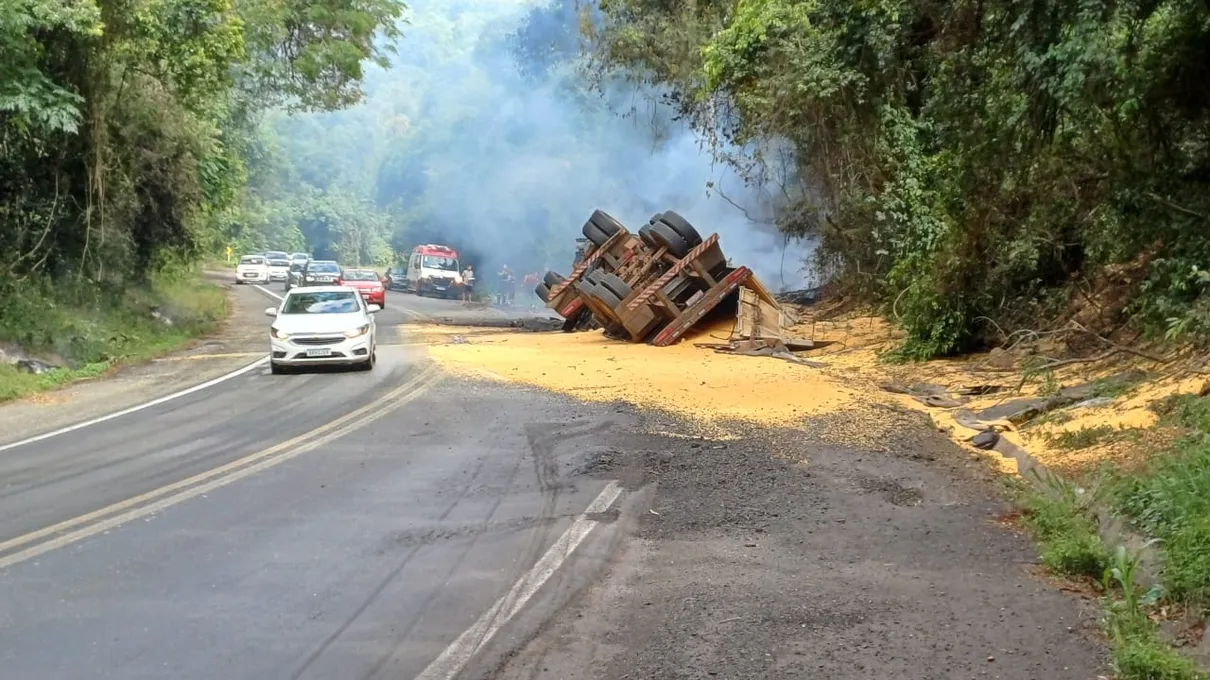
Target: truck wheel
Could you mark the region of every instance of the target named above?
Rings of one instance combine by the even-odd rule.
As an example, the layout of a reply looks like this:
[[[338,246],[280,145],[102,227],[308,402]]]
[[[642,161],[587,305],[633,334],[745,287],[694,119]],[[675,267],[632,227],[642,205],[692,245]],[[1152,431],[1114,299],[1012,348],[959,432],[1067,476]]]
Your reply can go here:
[[[565,277],[553,271],[547,271],[544,276],[543,281],[548,288],[552,288],[565,280]]]
[[[535,294],[545,303],[549,303],[550,288],[544,283],[538,283],[534,290]]]
[[[593,223],[609,238],[619,231],[626,230],[622,223],[603,211],[598,209],[593,212],[588,221]]]
[[[614,293],[603,286],[594,286],[591,290],[590,294],[598,300],[603,303],[612,310],[616,309],[621,305],[621,301]]]
[[[678,259],[684,257],[691,248],[686,241],[667,224],[660,222],[651,226],[650,234],[659,246],[666,247],[669,253]]]
[[[591,221],[586,221],[581,231],[585,237],[596,246],[600,247],[608,240],[609,236],[597,225]]]
[[[600,283],[602,272],[598,269],[594,268],[583,275],[583,279],[589,283],[596,285]]]
[[[673,211],[669,210],[664,213],[660,216],[660,221],[667,225],[686,242],[690,248],[694,247],[700,244],[703,240],[700,234],[684,217]]]
[[[622,279],[613,273],[606,272],[601,274],[599,286],[611,292],[620,299],[625,299],[632,291],[631,287]]]
[[[651,236],[651,225],[649,224],[639,229],[638,235],[643,243],[654,249],[658,249],[658,245]]]

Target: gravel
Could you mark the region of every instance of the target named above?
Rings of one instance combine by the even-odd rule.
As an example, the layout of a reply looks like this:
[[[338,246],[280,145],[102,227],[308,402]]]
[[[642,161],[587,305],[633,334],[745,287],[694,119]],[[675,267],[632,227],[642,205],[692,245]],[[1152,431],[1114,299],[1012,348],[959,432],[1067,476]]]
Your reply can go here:
[[[605,436],[586,455],[579,474],[621,480],[629,489],[651,489],[650,501],[602,577],[546,624],[542,631],[491,675],[500,679],[849,678],[1092,678],[1104,670],[1105,651],[1098,637],[1095,605],[1056,588],[1041,577],[1027,538],[997,519],[1009,509],[990,470],[924,424],[918,415],[883,410],[809,419],[801,429],[744,428],[740,438],[726,441],[643,434],[655,431],[677,432],[677,422],[648,414],[634,432]],[[852,432],[854,444],[840,443]]]

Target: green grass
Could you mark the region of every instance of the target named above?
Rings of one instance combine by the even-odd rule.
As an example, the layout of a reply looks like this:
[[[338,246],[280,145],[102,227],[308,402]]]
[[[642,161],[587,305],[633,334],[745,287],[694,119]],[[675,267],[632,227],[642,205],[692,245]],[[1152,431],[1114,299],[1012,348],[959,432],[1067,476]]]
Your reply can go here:
[[[1088,509],[1098,494],[1094,492],[1076,492],[1076,485],[1056,479],[1044,490],[1018,483],[1015,488],[1017,501],[1024,511],[1023,522],[1037,540],[1042,563],[1053,573],[1082,580],[1100,589],[1105,610],[1105,630],[1112,646],[1112,662],[1117,680],[1210,680],[1210,675],[1200,673],[1193,661],[1181,655],[1159,637],[1157,628],[1149,616],[1164,595],[1163,588],[1140,593],[1135,576],[1138,560],[1121,547],[1110,554],[1099,536],[1095,519]]]
[[[146,286],[109,289],[87,283],[32,281],[0,290],[0,343],[19,346],[32,355],[64,366],[42,375],[32,375],[8,365],[0,365],[0,403],[81,380],[100,376],[120,365],[144,360],[182,347],[192,339],[215,330],[228,314],[226,293],[217,286],[203,282],[195,270],[176,270],[155,275]],[[171,326],[153,315],[156,311],[172,320]]]
[[[1117,428],[1110,425],[1101,425],[1073,430],[1062,431],[1052,434],[1047,434],[1045,438],[1049,444],[1059,449],[1068,450],[1080,450],[1101,444],[1132,439],[1136,440],[1140,439],[1144,430],[1140,428]]]
[[[1162,408],[1161,423],[1179,428],[1183,435],[1165,451],[1151,460],[1147,468],[1120,477],[1115,496],[1117,507],[1147,533],[1161,540],[1165,554],[1165,582],[1171,597],[1203,610],[1210,610],[1210,400],[1192,395],[1185,395],[1168,401]]]

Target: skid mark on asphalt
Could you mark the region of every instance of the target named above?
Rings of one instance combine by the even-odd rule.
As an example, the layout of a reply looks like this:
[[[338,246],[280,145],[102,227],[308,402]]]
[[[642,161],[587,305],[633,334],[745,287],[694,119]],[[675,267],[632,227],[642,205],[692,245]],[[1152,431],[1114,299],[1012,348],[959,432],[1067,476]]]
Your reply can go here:
[[[611,481],[569,529],[557,539],[547,551],[522,578],[479,619],[418,676],[415,680],[453,680],[469,662],[499,631],[510,619],[514,617],[537,592],[558,570],[599,523],[589,517],[608,511],[624,490]]]
[[[382,656],[362,678],[368,680],[378,675],[396,654],[395,650],[407,639],[426,613],[431,607],[433,602],[449,584],[449,577],[439,587],[432,589],[421,603],[418,612],[395,640],[392,651]],[[458,556],[450,573],[451,577],[463,563],[466,557],[476,545],[480,537],[486,533],[492,518],[508,495],[507,491],[499,494],[472,535],[470,540]],[[483,456],[475,474],[463,488],[455,505],[469,496],[472,486],[482,467],[482,461],[491,457],[502,439],[498,437],[490,437],[492,448]],[[507,490],[515,489],[516,479],[521,468],[523,457],[518,456],[512,465],[504,485]],[[543,509],[542,517],[550,514]],[[509,423],[498,423],[507,428]]]
[[[345,632],[351,627],[408,565],[425,544],[417,544],[410,549],[393,569],[378,584],[348,618],[317,646],[298,669],[291,676],[291,680],[299,680]],[[445,520],[465,498],[474,481],[479,477],[489,456],[481,454],[469,479],[456,498],[447,504],[437,519],[441,521]],[[407,637],[437,594],[438,589],[434,589],[428,596],[401,635],[397,637],[396,646]],[[370,678],[377,674],[386,664],[394,653],[382,657],[362,678]],[[466,554],[474,544],[473,539],[457,560],[451,572],[461,563]],[[498,506],[499,502],[491,508],[493,513]],[[499,441],[496,437],[491,441]]]
[[[535,479],[542,494],[541,516],[549,516],[554,514],[560,494],[569,485],[559,479],[558,462],[555,452],[557,445],[573,445],[578,440],[615,428],[618,424],[610,419],[597,423],[568,428],[566,423],[530,423],[525,426],[525,434],[529,444]],[[515,606],[496,606],[487,613],[492,615],[481,625],[477,624],[460,638],[463,646],[473,648],[468,657],[460,663],[465,664],[490,638],[525,602]],[[531,534],[530,541],[510,578],[518,584],[524,579],[525,565],[532,565],[530,572],[541,562],[540,553],[550,537],[548,531],[536,531]],[[543,578],[543,582],[552,575],[553,571]],[[548,551],[561,539],[556,539]]]

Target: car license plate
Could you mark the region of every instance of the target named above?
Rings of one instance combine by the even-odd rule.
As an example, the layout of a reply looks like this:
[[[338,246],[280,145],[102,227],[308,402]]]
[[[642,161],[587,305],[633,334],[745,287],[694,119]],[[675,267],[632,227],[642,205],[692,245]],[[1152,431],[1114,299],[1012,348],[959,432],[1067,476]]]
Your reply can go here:
[[[306,357],[324,357],[331,356],[332,352],[331,348],[311,348],[306,350]]]

